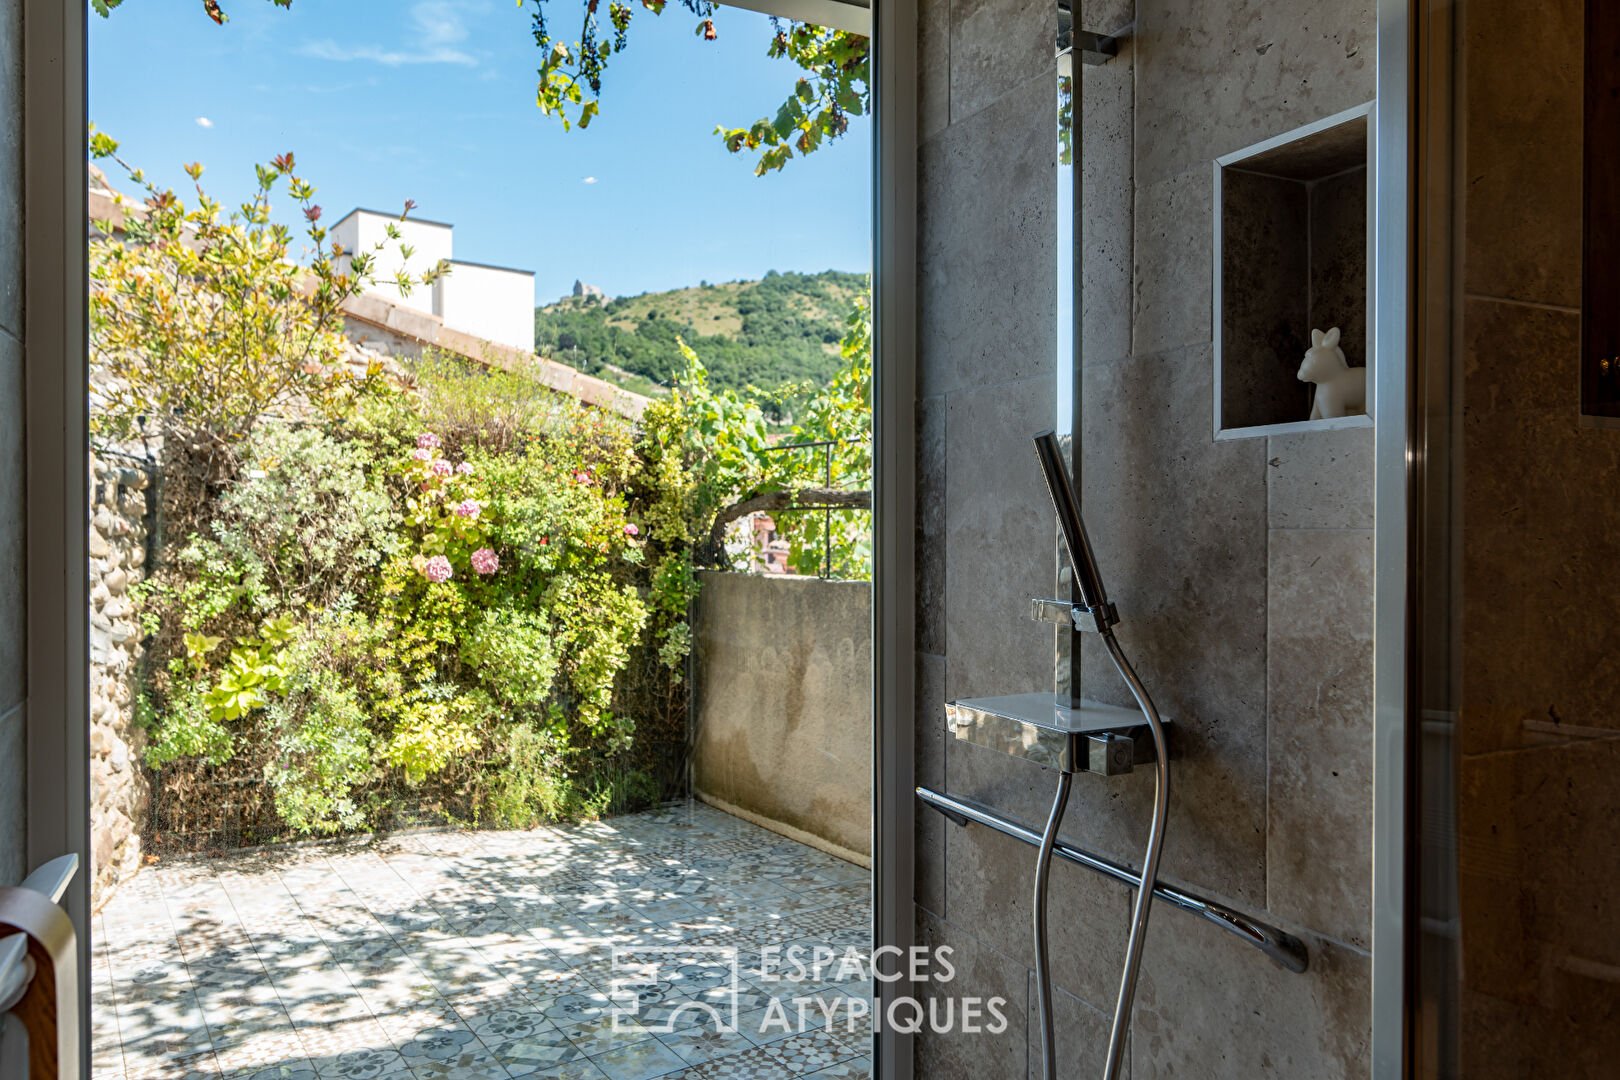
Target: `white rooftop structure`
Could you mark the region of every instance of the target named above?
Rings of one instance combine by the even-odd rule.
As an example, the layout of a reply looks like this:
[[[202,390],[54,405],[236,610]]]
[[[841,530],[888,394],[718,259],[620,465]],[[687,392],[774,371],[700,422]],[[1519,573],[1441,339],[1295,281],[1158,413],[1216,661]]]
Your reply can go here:
[[[331,238],[347,252],[373,252],[373,282],[367,292],[439,317],[446,327],[512,347],[532,351],[534,319],[534,272],[453,259],[453,227],[449,224],[410,217],[401,222],[397,215],[357,207],[331,227]],[[394,279],[401,269],[417,277],[443,260],[449,263],[450,271],[428,288],[419,286],[408,296],[403,296]],[[388,240],[388,226],[397,228],[399,241]],[[408,262],[402,255],[402,245],[414,249]],[[346,270],[348,259],[339,260]]]

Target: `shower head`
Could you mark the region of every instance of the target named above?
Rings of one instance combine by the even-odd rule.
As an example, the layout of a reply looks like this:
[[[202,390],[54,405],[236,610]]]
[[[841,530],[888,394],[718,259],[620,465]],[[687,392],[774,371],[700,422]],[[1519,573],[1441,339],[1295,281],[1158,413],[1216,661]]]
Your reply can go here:
[[[1117,620],[1102,583],[1101,575],[1076,503],[1068,471],[1064,464],[1055,433],[1049,429],[1034,436],[1035,447],[1058,519],[1083,601],[1096,621],[1098,630],[1105,630]]]

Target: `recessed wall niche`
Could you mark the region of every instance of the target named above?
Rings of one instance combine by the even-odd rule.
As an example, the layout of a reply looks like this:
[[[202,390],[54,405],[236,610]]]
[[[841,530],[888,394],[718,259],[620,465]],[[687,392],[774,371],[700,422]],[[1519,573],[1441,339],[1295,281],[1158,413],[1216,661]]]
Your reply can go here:
[[[1217,159],[1215,164],[1214,277],[1215,435],[1224,439],[1263,435],[1286,431],[1371,426],[1372,403],[1369,262],[1371,227],[1369,179],[1371,105],[1356,108]],[[1302,361],[1313,343],[1311,331],[1340,328],[1339,345],[1350,368],[1367,368],[1365,413],[1311,420],[1315,385],[1298,379]]]

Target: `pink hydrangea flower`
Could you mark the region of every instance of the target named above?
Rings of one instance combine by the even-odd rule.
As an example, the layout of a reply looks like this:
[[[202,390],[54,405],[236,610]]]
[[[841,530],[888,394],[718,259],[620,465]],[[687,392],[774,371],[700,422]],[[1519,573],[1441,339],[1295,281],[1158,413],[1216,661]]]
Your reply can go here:
[[[582,484],[591,484],[591,477],[589,473],[584,471],[577,471],[572,475],[575,481]]]
[[[459,516],[470,519],[478,517],[481,511],[481,504],[475,500],[467,499],[458,504],[454,509],[454,513]]]
[[[627,536],[634,537],[639,536],[639,528],[633,523],[629,523],[624,526],[624,532]]]
[[[420,449],[427,450],[436,449],[441,446],[441,441],[435,434],[425,432],[418,435],[416,439],[416,446]]]
[[[430,582],[441,583],[448,580],[452,575],[452,569],[448,559],[442,555],[436,555],[427,559],[423,566],[423,574]]]
[[[495,573],[499,568],[499,560],[497,555],[492,549],[485,547],[477,550],[471,556],[471,565],[476,572],[481,575],[487,575]]]
[[[461,475],[471,475],[474,471],[473,466],[467,462],[463,462],[456,467],[456,472]]]
[[[419,448],[412,452],[412,458],[418,462],[426,463],[432,460],[433,454],[431,450],[427,448]]]
[[[432,462],[430,466],[430,470],[433,475],[437,477],[448,477],[453,471],[451,464],[447,460],[439,459]]]

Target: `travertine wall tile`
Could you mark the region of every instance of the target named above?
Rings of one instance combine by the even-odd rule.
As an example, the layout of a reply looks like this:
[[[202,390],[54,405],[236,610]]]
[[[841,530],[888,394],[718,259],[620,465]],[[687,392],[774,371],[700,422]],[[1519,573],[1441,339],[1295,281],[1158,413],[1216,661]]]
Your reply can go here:
[[[1052,68],[1057,28],[1056,6],[1046,0],[949,0],[950,116],[957,121],[968,118],[1022,86],[1028,78]]]
[[[1374,445],[1372,428],[1273,435],[1269,439],[1267,479],[1269,524],[1272,528],[1309,529],[1371,529],[1374,524],[1373,487]]]
[[[1133,306],[1131,275],[1133,252],[1133,219],[1134,59],[1130,38],[1121,41],[1119,54],[1106,65],[1081,65],[1083,99],[1081,168],[1085,212],[1079,221],[1083,276],[1084,335],[1082,355],[1084,363],[1109,362],[1131,353]],[[1116,27],[1128,21],[1128,3],[1126,10],[1122,21],[1090,24]],[[1120,18],[1120,12],[1101,12],[1107,18]]]
[[[1301,358],[1309,342],[1310,277],[1309,190],[1295,180],[1225,168],[1221,179],[1222,281],[1221,343],[1222,353],[1222,426],[1229,429],[1304,420],[1310,414],[1310,387],[1296,378]]]
[[[1355,946],[1369,948],[1371,940],[1372,780],[1373,534],[1368,530],[1278,530],[1271,533],[1269,562],[1267,906],[1271,912]]]
[[[29,869],[26,862],[26,782],[23,768],[26,752],[26,704],[20,703],[0,712],[0,884],[15,885],[22,881]]]
[[[1061,1077],[1088,1077],[1100,1074],[1106,1060],[1113,1010],[1112,1002],[1103,1010],[1082,1000],[1060,988],[1053,988],[1052,999],[1057,1075]],[[1029,995],[1030,1007],[1028,1080],[1040,1080],[1044,1075],[1038,989],[1035,976],[1031,971]],[[1120,1080],[1130,1080],[1131,1068],[1127,1035],[1127,1049],[1119,1074]]]
[[[10,332],[0,328],[0,453],[11,466],[0,470],[0,713],[20,703],[26,695],[26,597],[25,564],[26,535],[23,508],[25,497],[23,400],[24,381],[22,344]],[[0,759],[0,769],[11,764]],[[0,200],[6,193],[0,188]],[[20,770],[21,758],[15,762]]]
[[[951,827],[946,831],[950,872],[946,881],[948,917],[963,927],[971,927],[978,939],[1027,967],[1033,968],[1032,907],[1036,849],[1022,842],[981,826]],[[1049,907],[1049,946],[1054,983],[1097,1007],[1112,1003],[1123,961],[1128,928],[1130,892],[1125,886],[1085,869],[1054,858],[1050,897],[1062,899]],[[1056,773],[1025,763],[1026,768],[1041,772],[1045,787],[1055,786]],[[1024,820],[1037,829],[1043,828],[1047,810],[1037,818]],[[1051,790],[1044,792],[1050,804]]]
[[[1364,953],[1319,939],[1310,938],[1311,967],[1303,976],[1285,972],[1236,937],[1186,913],[1161,909],[1154,917],[1146,949],[1133,1022],[1133,1080],[1263,1080],[1341,1080],[1370,1074],[1370,958]]]
[[[1376,21],[1374,0],[1220,0],[1138,0],[1135,34],[1139,59],[1137,182],[1149,186],[1198,166],[1207,171],[1213,159],[1375,98]]]
[[[1310,189],[1310,310],[1296,348],[1295,365],[1309,344],[1308,330],[1338,327],[1341,331],[1340,346],[1351,366],[1365,366],[1368,357],[1367,288],[1368,171],[1364,166],[1315,183]]]
[[[1264,441],[1213,442],[1209,423],[1212,374],[1207,346],[1087,369],[1085,391],[1087,442],[1082,486],[1092,540],[1112,598],[1123,616],[1117,634],[1162,713],[1177,725],[1164,873],[1257,905],[1264,901],[1266,530]],[[1092,784],[1077,785],[1076,810],[1085,820],[1116,821],[1116,831],[1100,839],[1116,856],[1139,859],[1140,836],[1151,793],[1150,775],[1143,771],[1120,799]],[[1083,676],[1084,696],[1128,706],[1132,700],[1096,639],[1086,637]]]
[[[1262,914],[1267,901],[1269,544],[1275,527],[1370,528],[1370,432],[1313,433],[1293,441],[1212,440],[1212,157],[1373,98],[1372,2],[1096,0],[1082,8],[1081,27],[1103,31],[1138,23],[1111,65],[1083,69],[1085,359],[1082,480],[1087,520],[1114,599],[1124,615],[1119,634],[1177,733],[1164,876]],[[1049,62],[1049,39],[1036,40],[1033,8],[967,2],[951,11],[949,121],[921,149],[919,445],[939,439],[934,400],[944,406],[945,610],[920,602],[919,641],[936,641],[933,620],[942,620],[946,697],[1013,692],[1051,685],[1052,631],[1026,621],[1024,600],[1052,588],[1053,523],[1027,438],[1053,418],[1054,382],[1055,187],[1051,73],[1021,68]],[[1151,989],[1138,998],[1132,1076],[1347,1076],[1365,1072],[1368,1028],[1366,955],[1313,937],[1311,975],[1292,976],[1213,927],[1159,905],[1149,935]],[[919,826],[919,882],[932,894],[936,869],[943,907],[920,915],[924,943],[948,940],[971,951],[974,986],[994,984],[1033,963],[1028,926],[1035,851],[985,828],[944,825],[938,843]],[[1065,1073],[1100,1068],[1128,922],[1130,890],[1061,863],[1053,876],[1053,951]],[[1135,865],[1142,857],[1153,774],[1145,769],[1124,777],[1077,776],[1062,836]],[[944,787],[1037,826],[1049,812],[1055,772],[946,737]],[[1017,1050],[993,1038],[920,1035],[918,1076],[973,1078],[1040,1072],[1032,1008]],[[1352,923],[1369,886],[1366,871],[1346,864],[1331,887],[1304,873],[1286,877],[1286,901],[1337,927]],[[1304,791],[1312,767],[1340,755],[1359,716],[1339,702],[1328,725],[1295,725],[1278,773]],[[1086,654],[1085,693],[1123,704],[1129,699],[1099,652]],[[1277,842],[1310,844],[1315,837],[1289,817]],[[1333,807],[1352,806],[1364,776],[1346,776]],[[932,465],[922,464],[920,506],[931,505]],[[919,670],[919,693],[934,693],[931,656]],[[1306,647],[1304,630],[1287,621],[1286,643]],[[1343,625],[1353,652],[1360,626],[1348,615]],[[1354,546],[1366,533],[1342,533],[1332,543]],[[1337,620],[1320,630],[1337,641]]]
[[[1093,542],[1111,597],[1123,613],[1119,633],[1165,714],[1184,720],[1202,716],[1223,722],[1264,708],[1266,487],[1265,445],[1260,439],[1214,443],[1211,434],[1211,353],[1204,346],[1087,369],[1084,389],[1086,430],[1081,494]],[[1106,662],[1086,667],[1087,691],[1129,705],[1129,695],[1102,677],[1113,668]],[[1101,660],[1100,648],[1087,653]]]
[[[949,946],[955,974],[950,982],[932,982],[914,991],[925,1005],[932,997],[1002,999],[999,1011],[1007,1020],[1003,1031],[971,1033],[959,1030],[939,1035],[928,1033],[918,1037],[915,1044],[915,1076],[932,1080],[982,1080],[993,1077],[1023,1077],[1027,1068],[1028,1002],[1028,969],[989,947],[958,926],[919,911],[916,930],[916,944],[931,951]]]
[[[1142,185],[1139,172],[1134,211],[1133,352],[1139,356],[1212,341],[1213,249],[1213,171],[1207,165],[1151,185]]]
[[[23,281],[21,18],[21,0],[0,0],[0,450],[10,467],[0,470],[0,886],[16,885],[26,873],[24,710],[21,706],[26,692],[24,518],[22,321]]]
[[[1135,16],[1136,0],[1081,0],[1079,7],[1081,13],[1080,24],[1083,29],[1105,34],[1113,34],[1124,31],[1128,37]]]
[[[1614,687],[1620,683],[1620,656],[1603,620],[1620,607],[1620,528],[1600,485],[1620,472],[1620,439],[1615,432],[1579,428],[1576,383],[1580,318],[1571,313],[1475,299],[1465,309],[1465,409],[1463,460],[1466,470],[1463,482],[1462,683],[1466,706],[1460,727],[1463,752],[1478,753],[1521,745],[1536,738],[1532,726],[1546,722],[1620,731],[1614,704]]]
[[[1038,375],[1052,377],[1055,360],[1055,144],[1053,116],[1056,104],[1055,74],[1049,58],[1047,66],[977,115],[956,122],[921,148],[919,184],[919,394],[928,395]]]
[[[1053,535],[1050,504],[1030,437],[1053,423],[1053,388],[1050,375],[955,393],[949,397],[946,424],[946,588],[949,599],[947,692],[953,697],[1022,692],[1051,688],[1051,627],[1028,619],[1028,599],[1050,590]]]
[[[1564,741],[1551,735],[1546,746],[1462,758],[1458,805],[1459,888],[1464,952],[1464,1046],[1473,1038],[1505,1051],[1521,1071],[1512,1072],[1468,1049],[1463,1060],[1484,1077],[1546,1074],[1553,1063],[1559,1076],[1606,1076],[1620,1052],[1620,997],[1604,973],[1620,967],[1620,938],[1606,930],[1620,924],[1620,841],[1613,824],[1620,816],[1620,739]],[[1487,1034],[1506,1012],[1517,1018],[1512,1041]]]
[[[925,141],[944,129],[950,121],[950,0],[918,0],[918,141]]]
[[[945,698],[945,661],[943,657],[919,652],[916,664],[915,783],[943,791],[947,790],[944,704]],[[947,819],[919,803],[915,810],[915,867],[914,887],[916,904],[940,918],[948,916],[945,901]]]
[[[945,650],[945,629],[947,612],[946,579],[946,401],[942,396],[920,399],[916,405],[916,492],[914,565],[916,586],[916,649],[926,653],[943,654]]]

